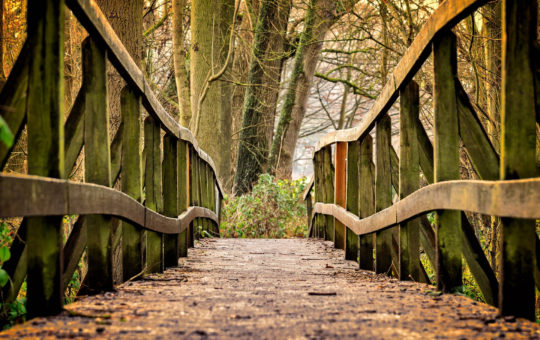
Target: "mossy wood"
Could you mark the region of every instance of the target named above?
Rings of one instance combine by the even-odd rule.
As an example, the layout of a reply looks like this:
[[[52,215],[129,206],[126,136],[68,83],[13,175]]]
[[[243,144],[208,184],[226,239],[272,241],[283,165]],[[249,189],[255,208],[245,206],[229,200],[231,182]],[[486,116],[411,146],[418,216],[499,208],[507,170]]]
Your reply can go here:
[[[357,215],[359,214],[359,169],[360,147],[359,142],[349,142],[347,148],[347,165],[346,174],[347,178],[346,185],[346,191],[347,195],[346,200],[346,209]],[[349,260],[358,261],[359,241],[359,237],[347,227],[346,230],[346,239],[345,258]],[[308,214],[311,215],[312,206],[308,204],[309,209]]]
[[[334,203],[339,206],[346,207],[347,189],[347,143],[337,143],[335,154],[335,171],[334,186],[335,190],[334,195]],[[334,237],[334,247],[340,249],[345,249],[346,238],[346,227],[340,221],[334,221],[334,228],[335,232]]]
[[[373,159],[373,140],[370,135],[366,135],[360,142],[359,167],[359,205],[358,209],[360,217],[366,217],[374,213],[375,213],[375,189],[374,185],[375,181],[372,167]],[[373,235],[361,235],[359,238],[359,269],[374,270],[373,247]]]
[[[163,139],[163,162],[162,166],[163,200],[163,214],[169,217],[176,218],[178,215],[178,182],[177,159],[177,141],[176,137],[166,133]],[[178,266],[178,235],[172,234],[166,235],[163,236],[164,268]]]

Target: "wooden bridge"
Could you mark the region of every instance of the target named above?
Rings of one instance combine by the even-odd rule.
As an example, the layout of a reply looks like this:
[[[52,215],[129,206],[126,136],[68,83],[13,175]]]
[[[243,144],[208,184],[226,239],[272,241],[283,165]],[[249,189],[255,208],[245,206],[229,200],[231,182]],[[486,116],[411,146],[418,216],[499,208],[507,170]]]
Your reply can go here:
[[[540,173],[536,161],[537,125],[540,120],[540,79],[537,37],[537,2],[529,0],[506,0],[503,7],[502,132],[500,156],[494,149],[456,74],[456,40],[451,27],[488,1],[482,0],[445,0],[430,17],[394,71],[378,99],[358,127],[331,133],[320,140],[314,155],[315,176],[305,195],[311,240],[203,240],[196,243],[198,226],[217,234],[223,192],[211,158],[201,150],[190,131],[179,126],[161,106],[144,77],[93,0],[65,0],[69,8],[90,34],[83,44],[83,84],[65,123],[63,119],[62,0],[43,0],[28,3],[28,40],[0,96],[0,107],[8,107],[2,114],[9,127],[19,135],[26,124],[28,135],[28,175],[0,175],[0,217],[24,217],[12,244],[10,260],[2,265],[12,280],[1,290],[4,303],[14,300],[26,278],[28,316],[35,319],[3,333],[0,337],[102,337],[175,336],[198,337],[408,337],[540,336],[540,328],[526,319],[535,320],[535,288],[540,286],[536,220],[540,219]],[[502,217],[500,273],[496,275],[488,262],[465,212]],[[433,145],[419,120],[419,89],[412,78],[430,55],[434,62],[435,125]],[[109,143],[106,64],[108,59],[129,85],[122,91],[122,124],[114,139]],[[93,296],[63,307],[64,289],[86,249],[89,269],[83,282],[85,292]],[[438,292],[455,292],[462,283],[462,256],[469,267],[487,302],[499,309],[458,296]],[[389,108],[400,97],[399,156],[391,146]],[[479,179],[475,181],[460,181],[459,146],[463,144]],[[85,183],[65,180],[84,147]],[[437,290],[424,283],[431,283],[419,258],[422,248],[435,270]],[[80,215],[64,244],[60,221],[64,215]],[[111,231],[121,225],[121,268],[113,260],[113,251],[119,246]],[[144,152],[140,153],[141,104],[150,115],[144,120]],[[433,229],[425,214],[436,211],[437,226]],[[0,157],[3,167],[11,150],[1,146]],[[112,275],[120,270],[123,284],[115,287]],[[420,189],[420,173],[430,184]],[[399,201],[392,203],[393,191],[399,194]],[[113,188],[121,176],[121,191]]]

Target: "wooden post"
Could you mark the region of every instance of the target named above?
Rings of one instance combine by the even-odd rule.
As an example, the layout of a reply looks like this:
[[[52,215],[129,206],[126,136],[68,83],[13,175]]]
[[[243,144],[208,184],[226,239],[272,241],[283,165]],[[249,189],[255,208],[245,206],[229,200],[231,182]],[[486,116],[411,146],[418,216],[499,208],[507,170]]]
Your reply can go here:
[[[434,72],[434,98],[435,104],[434,117],[434,178],[435,182],[451,180],[456,180],[460,178],[460,163],[459,150],[460,146],[458,125],[457,98],[455,88],[455,78],[457,74],[456,47],[456,36],[449,31],[439,35],[433,46]],[[437,228],[436,232],[437,242],[436,254],[437,264],[437,288],[445,292],[451,291],[462,285],[461,223],[460,211],[438,211],[437,216]]]
[[[159,124],[152,119],[149,115],[145,120],[144,125],[144,145],[146,157],[145,168],[145,187],[146,199],[145,204],[147,208],[159,212],[161,207],[160,200],[162,199],[161,192],[161,179],[162,173],[161,169],[160,130]],[[153,231],[147,230],[146,234],[146,273],[163,272],[163,267],[162,234]]]
[[[360,150],[358,141],[353,142],[349,142],[347,149],[347,171],[346,191],[347,195],[346,200],[346,209],[356,215],[359,215],[359,154]],[[346,241],[345,258],[348,260],[358,261],[359,241],[359,237],[347,227],[346,232]]]
[[[193,147],[189,145],[189,163],[188,161],[189,169],[189,177],[188,175],[189,181],[189,202],[190,206],[195,206],[196,195],[195,197],[196,189],[195,171],[196,163],[196,159],[197,155]],[[195,221],[191,221],[188,232],[188,247],[194,247],[194,229]]]
[[[30,62],[28,74],[27,104],[28,156],[28,174],[59,178],[64,178],[63,117],[63,45],[64,5],[62,0],[43,0],[28,2],[28,38],[32,57]],[[61,216],[28,218],[27,257],[28,255],[27,294],[28,301],[27,308],[29,317],[58,314],[62,309],[62,301],[63,297],[61,252],[62,244]]]
[[[323,184],[322,163],[322,155],[321,151],[315,153],[314,158],[314,173],[315,199],[315,203],[320,202],[324,202],[324,188]],[[313,236],[319,238],[325,238],[323,216],[317,214],[314,219],[313,223],[314,223],[313,227],[314,229]]]
[[[360,192],[359,197],[359,218],[365,218],[371,215],[375,212],[374,181],[374,175],[372,169],[373,142],[372,137],[368,134],[361,139],[360,144],[359,167],[359,176],[360,180],[359,187]],[[359,265],[361,269],[369,270],[373,270],[373,235],[362,235],[359,240]]]
[[[216,194],[217,184],[217,180],[215,175],[212,169],[209,166],[209,173],[210,179],[209,183],[210,187],[210,209],[217,214]],[[214,232],[216,237],[220,237],[219,224],[213,222],[213,221],[211,222],[214,227]]]
[[[106,58],[105,49],[95,43],[90,37],[83,42],[83,66],[84,72],[83,81],[86,94],[84,113],[85,176],[86,182],[94,183],[111,187],[110,168],[110,155],[108,126],[109,122],[107,92]],[[113,279],[111,233],[111,218],[103,215],[89,215],[86,219],[88,258],[88,285],[91,293],[97,293],[101,291],[108,291],[113,289]]]
[[[501,155],[501,179],[506,180],[533,177],[537,176],[535,161],[536,151],[535,91],[534,82],[535,63],[533,46],[537,38],[537,0],[504,0],[503,5],[503,39],[502,104],[501,124],[502,128]],[[537,238],[534,220],[502,218],[502,228],[501,247],[502,253],[499,304],[502,315],[513,315],[535,320],[535,298],[534,273],[536,261],[535,242]]]
[[[326,146],[321,150],[322,154],[322,162],[321,162],[323,178],[324,194],[324,203],[334,203],[334,167],[332,163],[331,150],[331,146]],[[325,240],[328,240],[334,242],[334,216],[324,216],[324,230]]]
[[[376,176],[375,196],[376,198],[375,207],[376,213],[392,205],[392,189],[391,166],[391,121],[389,115],[385,114],[377,121],[376,128]],[[375,273],[391,273],[392,261],[392,230],[388,229],[380,232],[376,233],[376,254],[375,258],[376,264]]]
[[[347,189],[347,142],[338,142],[336,146],[335,161],[335,171],[334,186],[335,190],[334,199],[335,204],[342,207],[346,207]],[[334,248],[345,249],[345,231],[346,227],[342,223],[335,219],[334,224],[335,235],[334,236]]]
[[[193,157],[190,158],[191,172],[190,181],[191,179],[191,206],[200,206],[200,185],[199,178],[200,172],[199,167],[200,163],[198,153],[193,149],[191,148]],[[200,219],[196,218],[191,224],[191,230],[192,242],[190,246],[194,247],[194,240],[198,238],[198,227],[200,224]]]
[[[399,169],[399,198],[402,199],[419,189],[420,185],[419,155],[418,152],[418,142],[416,130],[416,124],[419,114],[419,88],[416,82],[411,81],[400,92],[400,146]],[[414,219],[400,224],[399,229],[400,234],[399,239],[399,276],[400,280],[409,280],[420,281],[420,265],[419,238],[419,223],[418,219]]]
[[[177,140],[175,136],[168,134],[166,134],[163,139],[163,153],[164,155],[162,168],[163,192],[163,211],[164,215],[174,218],[178,218],[178,197],[177,190],[178,186],[177,177]],[[178,235],[174,234],[163,234],[164,267],[172,267],[178,265]]]
[[[177,183],[178,201],[178,216],[189,208],[189,146],[187,142],[182,140],[177,140],[177,163],[178,179]],[[189,228],[178,235],[178,252],[180,257],[187,257],[188,251],[188,236]]]
[[[138,95],[127,86],[122,90],[121,97],[122,129],[122,155],[121,159],[122,187],[122,191],[141,203],[142,195],[141,170],[140,141],[141,120],[140,99]],[[122,235],[123,281],[128,280],[143,271],[142,236],[142,229],[128,222],[122,221]]]

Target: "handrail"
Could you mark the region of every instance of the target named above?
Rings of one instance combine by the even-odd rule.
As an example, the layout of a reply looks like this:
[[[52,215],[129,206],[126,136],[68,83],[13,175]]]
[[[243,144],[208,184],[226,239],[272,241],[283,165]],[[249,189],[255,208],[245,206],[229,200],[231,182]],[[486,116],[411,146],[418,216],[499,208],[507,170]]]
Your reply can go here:
[[[392,73],[377,99],[360,124],[361,125],[352,128],[334,131],[327,134],[321,138],[315,148],[314,153],[328,145],[338,142],[348,142],[357,140],[372,128],[377,118],[388,110],[398,97],[400,89],[411,79],[428,57],[431,50],[431,44],[438,33],[452,26],[470,14],[479,7],[488,2],[488,0],[458,0],[452,1],[448,0],[441,3],[422,27],[418,34]]]
[[[377,213],[363,219],[341,207],[334,204],[322,203],[316,203],[313,208],[312,220],[316,214],[329,215],[335,217],[357,235],[363,235],[377,232],[428,212],[438,210],[459,210],[495,216],[530,219],[540,219],[540,178],[503,181],[480,181],[470,180],[441,182],[429,185],[420,189],[389,207]]]
[[[157,99],[143,73],[139,67],[138,67],[101,10],[94,0],[67,0],[66,4],[71,10],[75,16],[94,39],[100,39],[109,52],[109,59],[118,71],[141,95],[143,104],[147,111],[157,120],[158,120],[166,131],[180,139],[190,143],[197,152],[200,158],[204,160],[212,169],[216,176],[217,184],[222,195],[224,193],[223,188],[214,163],[210,156],[203,151],[198,145],[198,142],[189,129],[183,127],[170,116]]]
[[[101,185],[27,175],[2,175],[0,177],[0,218],[26,216],[48,216],[101,214],[115,216],[134,223],[148,230],[168,234],[178,234],[183,232],[195,218],[208,218],[218,223],[218,216],[208,208],[191,206],[177,218],[171,218],[158,213],[146,207],[123,192]]]

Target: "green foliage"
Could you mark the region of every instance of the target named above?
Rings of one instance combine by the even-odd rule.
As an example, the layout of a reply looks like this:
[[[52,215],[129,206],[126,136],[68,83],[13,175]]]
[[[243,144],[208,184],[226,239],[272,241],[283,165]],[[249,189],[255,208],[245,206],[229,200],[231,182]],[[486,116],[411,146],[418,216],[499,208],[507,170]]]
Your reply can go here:
[[[6,303],[2,300],[0,304],[0,324],[3,329],[10,328],[14,323],[19,323],[25,320],[26,312],[26,283],[22,284],[20,296],[16,300],[10,303]],[[13,240],[14,231],[9,228],[6,223],[2,222],[0,225],[0,288],[3,288],[7,285],[12,283],[7,272],[2,268],[3,264],[11,258],[11,254],[9,248]]]
[[[276,179],[268,174],[262,174],[250,194],[238,197],[225,197],[222,212],[222,221],[220,227],[221,237],[256,238],[306,237],[308,230],[306,223],[306,210],[302,195],[306,185],[305,178],[294,181]]]
[[[0,116],[0,142],[4,143],[4,144],[9,148],[13,145],[14,139],[13,133],[12,133],[4,119]]]

